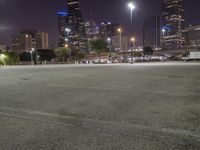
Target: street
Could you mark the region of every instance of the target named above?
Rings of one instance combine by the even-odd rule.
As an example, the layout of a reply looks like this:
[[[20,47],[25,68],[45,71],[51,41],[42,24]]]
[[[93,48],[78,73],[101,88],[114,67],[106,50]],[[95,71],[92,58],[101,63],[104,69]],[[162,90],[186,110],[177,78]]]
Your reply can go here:
[[[13,66],[0,68],[0,150],[200,150],[200,63],[143,63],[145,64],[87,65],[58,65],[36,66]]]

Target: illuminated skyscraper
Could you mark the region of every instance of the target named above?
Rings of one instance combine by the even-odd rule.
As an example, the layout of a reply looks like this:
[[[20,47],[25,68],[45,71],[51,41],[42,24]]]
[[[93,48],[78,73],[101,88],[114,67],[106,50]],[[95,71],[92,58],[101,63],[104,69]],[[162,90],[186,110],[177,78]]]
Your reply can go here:
[[[180,48],[183,46],[184,40],[182,33],[183,28],[185,19],[184,20],[184,15],[183,0],[164,0],[163,3],[162,23],[162,47],[166,49],[175,49]]]
[[[60,47],[64,47],[66,43],[66,40],[65,40],[67,36],[65,29],[66,27],[67,19],[67,15],[69,15],[65,12],[58,12],[58,23],[59,35],[59,39],[58,46]]]
[[[69,34],[69,45],[72,50],[72,55],[76,55],[78,53],[86,53],[87,51],[87,40],[86,33],[82,16],[80,6],[80,1],[78,0],[67,0],[67,9],[68,13],[67,22],[67,27],[70,31]]]

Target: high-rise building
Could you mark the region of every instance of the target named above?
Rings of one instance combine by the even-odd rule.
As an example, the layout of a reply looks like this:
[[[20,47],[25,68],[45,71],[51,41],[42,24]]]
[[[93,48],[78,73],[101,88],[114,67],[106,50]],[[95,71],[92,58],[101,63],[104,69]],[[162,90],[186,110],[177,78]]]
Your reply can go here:
[[[99,28],[98,25],[92,20],[88,20],[90,21],[85,22],[85,27],[86,33],[88,40],[92,40],[98,37],[99,32]]]
[[[185,43],[185,47],[186,45],[189,50],[189,48],[192,49],[199,49],[200,47],[200,26],[188,26],[190,27],[186,27],[184,31]]]
[[[36,37],[36,33],[40,31],[29,29],[23,29],[25,30],[21,30],[20,33],[22,35],[31,35],[32,39],[32,48],[36,49],[36,40],[35,42]]]
[[[123,52],[128,51],[129,38],[127,36],[123,36],[121,37],[119,35],[111,37],[111,50],[114,52]],[[121,46],[120,44],[121,41]]]
[[[48,47],[48,33],[35,31],[34,33],[32,32],[31,32],[24,31],[20,32],[20,34],[14,37],[13,36],[12,43],[12,49],[15,53],[20,54],[24,52],[29,52],[33,50],[44,49],[48,49],[49,45]]]
[[[102,22],[100,26],[100,30],[99,28],[100,32],[100,36],[103,38],[107,38],[111,37],[116,36],[120,33],[118,33],[118,27],[119,29],[120,25],[116,23],[109,23],[111,22],[106,23]]]
[[[184,24],[185,19],[184,18],[184,11],[183,0],[164,0],[163,3],[162,23],[162,47],[166,49],[175,49],[183,47],[184,39],[182,35],[182,32]]]
[[[12,49],[15,53],[20,54],[21,53],[20,48],[20,36],[16,36],[12,38]]]
[[[67,37],[66,29],[67,23],[67,19],[68,13],[64,12],[58,12],[58,24],[59,34],[59,38],[58,47],[64,47],[67,43],[66,39]]]
[[[27,52],[31,51],[33,47],[32,42],[32,36],[30,34],[26,34],[22,33],[20,35],[16,36],[12,39],[12,49],[15,53],[20,54],[23,52]]]
[[[98,38],[99,34],[99,28],[97,24],[92,20],[88,20],[90,21],[85,22],[85,27],[88,43],[88,50],[89,52],[93,50],[92,49],[90,42],[95,39]]]
[[[160,31],[161,27],[160,22],[160,16],[151,16],[153,17],[149,17],[144,20],[143,31],[143,47],[151,47],[155,49],[160,47]]]
[[[48,49],[49,48],[48,33],[42,32],[37,32],[36,35],[35,39],[36,43],[36,47],[37,51],[39,49]]]
[[[67,0],[67,9],[68,13],[67,20],[67,27],[70,31],[69,34],[68,42],[70,47],[72,51],[72,54],[82,53],[86,53],[87,51],[87,40],[85,28],[84,23],[81,12],[80,5],[80,0]]]

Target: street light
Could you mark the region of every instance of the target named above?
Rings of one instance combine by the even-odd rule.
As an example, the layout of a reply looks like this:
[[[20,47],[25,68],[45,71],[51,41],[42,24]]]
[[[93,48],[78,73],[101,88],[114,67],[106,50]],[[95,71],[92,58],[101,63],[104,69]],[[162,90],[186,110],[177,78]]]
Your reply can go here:
[[[110,56],[108,57],[111,57],[111,38],[107,38],[107,40],[109,44],[109,54]]]
[[[68,48],[69,47],[68,44],[65,44],[65,48]]]
[[[122,47],[122,29],[120,28],[118,28],[119,36],[119,51],[121,51]],[[123,56],[125,60],[125,52],[123,49],[123,54],[124,56]]]
[[[3,64],[5,67],[5,61],[6,55],[2,54],[0,54],[0,62],[1,60]],[[1,66],[2,64],[0,64],[0,68]]]
[[[65,28],[65,30],[67,33],[67,37],[68,39],[69,34],[71,31],[71,29],[67,28]]]
[[[30,52],[31,56],[31,64],[34,65],[33,58],[33,53],[35,50],[35,48],[32,48]]]
[[[132,48],[131,49],[131,64],[133,64],[133,51],[135,39],[133,36],[131,39]]]
[[[132,24],[133,17],[132,19],[133,15],[133,11],[136,7],[134,3],[132,1],[128,3],[128,6],[130,10],[131,16],[131,26]]]
[[[164,38],[166,30],[164,29],[162,29],[163,36]]]

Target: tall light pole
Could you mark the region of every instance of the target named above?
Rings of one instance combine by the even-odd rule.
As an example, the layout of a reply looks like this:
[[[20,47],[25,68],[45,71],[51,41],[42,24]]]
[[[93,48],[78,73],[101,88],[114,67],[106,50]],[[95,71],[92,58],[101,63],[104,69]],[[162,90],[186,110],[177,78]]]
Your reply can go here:
[[[119,36],[119,50],[121,53],[122,47],[122,29],[120,28],[118,28]],[[123,48],[123,62],[125,58],[125,50]]]
[[[111,38],[107,38],[107,40],[109,44],[109,57],[111,57]]]
[[[130,8],[131,20],[131,26],[132,28],[133,20],[133,10],[136,8],[134,3],[131,1],[128,3],[129,10]]]
[[[35,50],[35,48],[32,48],[31,52],[30,50],[31,58],[31,64],[34,65],[33,57],[33,53]]]
[[[31,57],[31,65],[33,65],[33,51],[32,50],[30,51]]]
[[[134,35],[132,28],[134,27],[132,27],[133,25],[133,11],[136,7],[134,3],[132,2],[134,1],[130,1],[128,4],[129,10],[130,8],[131,20],[131,31],[132,33],[130,34]],[[132,37],[131,40],[132,47],[131,48],[131,64],[133,64],[133,49],[135,40],[136,39]]]
[[[162,48],[164,46],[165,42],[165,35],[166,29],[162,29]],[[163,54],[163,63],[164,61],[164,57],[165,55],[163,50],[162,54],[163,52],[162,56]]]
[[[133,51],[135,39],[133,36],[131,39],[131,46],[132,44],[131,53],[131,64],[133,64]]]
[[[65,28],[65,31],[67,32],[67,36],[68,38],[70,31],[71,33],[71,29],[67,28]]]

